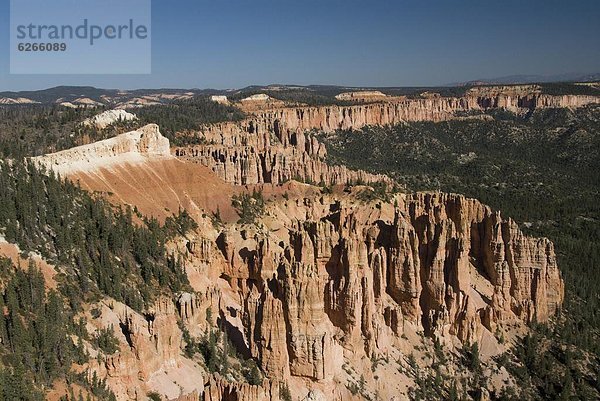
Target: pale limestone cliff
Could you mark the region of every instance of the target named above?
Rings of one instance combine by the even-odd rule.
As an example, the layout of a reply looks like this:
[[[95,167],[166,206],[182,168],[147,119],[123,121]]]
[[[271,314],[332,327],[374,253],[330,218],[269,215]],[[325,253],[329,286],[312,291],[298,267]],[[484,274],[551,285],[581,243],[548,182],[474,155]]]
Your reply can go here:
[[[150,157],[155,158],[170,158],[169,140],[160,134],[159,127],[155,124],[149,124],[137,130],[119,135],[115,137],[101,141],[38,157],[32,158],[33,162],[59,174],[66,175],[74,172],[91,171],[103,168],[109,168],[113,165],[124,163],[139,163]]]
[[[341,93],[335,96],[336,99],[346,101],[362,101],[364,102],[380,100],[385,100],[388,96],[383,93],[379,91],[354,91],[352,92],[347,92]]]
[[[21,97],[17,97],[19,98],[0,98],[0,105],[6,105],[25,104],[38,104],[39,102],[29,99]]]
[[[221,104],[229,104],[229,100],[228,100],[227,96],[221,95],[214,95],[210,97],[211,101]]]

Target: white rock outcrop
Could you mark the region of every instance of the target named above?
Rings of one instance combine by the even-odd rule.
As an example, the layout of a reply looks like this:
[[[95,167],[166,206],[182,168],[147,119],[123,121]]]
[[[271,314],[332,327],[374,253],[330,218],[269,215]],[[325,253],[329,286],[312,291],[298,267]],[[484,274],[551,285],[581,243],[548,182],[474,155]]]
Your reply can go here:
[[[273,99],[269,96],[270,95],[260,93],[262,94],[255,94],[248,97],[242,99],[241,101],[244,102],[265,102]]]
[[[334,97],[338,100],[352,101],[354,100],[358,101],[379,100],[384,100],[389,96],[379,91],[356,91],[352,92],[348,92],[340,93]]]
[[[33,100],[26,98],[21,97],[17,98],[0,98],[0,104],[4,105],[23,104],[37,104],[40,102],[34,101]]]
[[[56,172],[59,176],[81,171],[91,171],[103,167],[108,168],[113,165],[124,163],[136,163],[145,161],[149,157],[171,157],[169,140],[160,133],[158,125],[154,124],[149,124],[139,129],[113,137],[105,140],[43,156],[32,158],[34,162]]]
[[[104,112],[93,117],[87,119],[83,121],[83,126],[91,126],[95,127],[99,129],[103,129],[111,125],[120,121],[132,121],[137,120],[137,116],[124,110],[109,110]]]
[[[214,95],[210,97],[211,101],[221,104],[229,104],[229,102],[227,96],[221,95]]]

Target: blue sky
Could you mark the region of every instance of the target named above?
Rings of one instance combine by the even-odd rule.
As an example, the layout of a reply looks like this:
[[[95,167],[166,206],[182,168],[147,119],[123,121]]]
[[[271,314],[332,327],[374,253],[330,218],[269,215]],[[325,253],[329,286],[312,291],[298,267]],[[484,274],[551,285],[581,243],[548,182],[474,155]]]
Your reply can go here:
[[[600,0],[582,1],[512,1],[441,1],[269,0],[152,0],[152,75],[9,75],[9,1],[0,0],[0,91],[39,89],[59,85],[89,85],[108,88],[237,88],[254,84],[286,83],[291,84],[333,84],[359,86],[398,86],[437,85],[452,82],[517,74],[535,74],[548,75],[573,72],[600,72]]]

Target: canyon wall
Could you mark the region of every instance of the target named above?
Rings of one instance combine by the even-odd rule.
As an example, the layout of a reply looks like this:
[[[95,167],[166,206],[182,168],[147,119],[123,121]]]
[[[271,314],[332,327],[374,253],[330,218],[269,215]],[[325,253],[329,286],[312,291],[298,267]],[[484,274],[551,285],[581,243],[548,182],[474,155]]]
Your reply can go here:
[[[438,122],[454,119],[457,112],[483,111],[494,108],[504,108],[515,112],[521,109],[532,109],[566,107],[580,107],[588,104],[600,102],[600,97],[592,96],[571,95],[555,96],[526,91],[521,93],[491,92],[481,92],[472,90],[468,92],[466,96],[458,98],[452,97],[437,97],[421,99],[404,99],[349,106],[334,106],[285,108],[257,112],[255,117],[258,124],[268,123],[289,130],[315,130],[325,132],[331,132],[337,130],[359,129],[367,125],[391,125],[404,122],[421,121],[431,121]]]
[[[174,155],[184,160],[196,162],[212,169],[221,179],[236,185],[269,184],[280,184],[293,179],[305,182],[324,185],[346,184],[356,182],[365,182],[390,181],[386,177],[348,169],[343,166],[333,166],[325,163],[326,151],[325,146],[314,136],[301,130],[283,130],[277,121],[251,119],[240,123],[224,123],[207,127],[201,134],[206,144],[174,148]]]
[[[540,88],[534,85],[511,87],[492,87],[472,88],[461,98],[433,96],[425,98],[409,99],[402,97],[391,97],[387,100],[346,106],[288,107],[253,108],[247,119],[236,123],[221,123],[207,126],[194,134],[204,142],[199,145],[175,148],[174,152],[177,157],[196,162],[210,168],[224,180],[235,185],[243,185],[269,183],[280,184],[291,179],[327,185],[382,181],[384,177],[371,175],[360,171],[352,171],[342,166],[331,166],[325,163],[326,148],[312,135],[312,131],[328,133],[337,130],[359,129],[369,125],[390,125],[415,121],[431,121],[438,122],[461,118],[461,113],[480,112],[496,108],[519,112],[541,108],[578,107],[600,102],[600,97],[574,95],[554,96],[542,94]]]
[[[514,222],[475,200],[452,194],[420,193],[411,195],[398,195],[393,202],[358,203],[352,194],[344,197],[300,198],[279,201],[268,209],[269,219],[262,220],[268,230],[264,231],[249,226],[225,228],[219,235],[206,257],[224,268],[221,274],[235,294],[236,306],[229,306],[222,297],[220,315],[224,320],[240,315],[236,347],[256,359],[269,379],[284,382],[301,377],[325,385],[344,376],[342,365],[350,353],[356,358],[372,358],[392,352],[401,336],[413,329],[446,342],[455,337],[466,343],[488,341],[507,323],[545,321],[560,308],[564,298],[564,286],[556,261],[553,244],[545,238],[531,238],[524,235]],[[256,396],[230,399],[270,400],[269,390],[222,383],[212,380],[204,400],[212,400],[233,392],[257,392]],[[344,393],[332,395],[328,399],[345,399]]]
[[[224,192],[221,202],[231,203],[225,187],[208,185],[207,177],[189,166],[205,165],[226,182],[237,185],[280,184],[293,179],[325,185],[385,181],[390,178],[325,164],[326,149],[310,131],[328,131],[423,120],[442,121],[455,117],[457,111],[481,110],[492,107],[522,108],[563,106],[578,107],[598,99],[583,97],[552,97],[534,92],[525,94],[471,92],[464,98],[405,99],[352,106],[307,107],[260,110],[241,122],[208,125],[199,134],[202,144],[172,149],[155,124],[101,142],[33,159],[52,170],[74,177],[101,167],[118,171],[125,186],[110,186],[115,198],[132,205],[148,201],[147,194],[165,186],[168,180],[134,179],[142,171],[156,176],[159,167],[147,161],[168,159],[175,173],[164,177],[190,176],[185,188],[163,196],[177,198],[177,204],[193,210],[200,227],[168,245],[181,259],[193,291],[176,294],[176,300],[161,298],[143,315],[115,302],[103,301],[102,319],[88,319],[101,327],[113,327],[121,345],[118,353],[98,358],[89,366],[113,388],[120,399],[144,399],[148,391],[156,391],[170,399],[274,401],[280,398],[280,384],[292,384],[295,399],[314,399],[316,393],[328,400],[355,400],[346,385],[366,373],[368,384],[384,399],[391,399],[401,391],[396,376],[374,376],[368,361],[393,355],[394,364],[401,356],[403,338],[430,337],[446,342],[491,344],[500,348],[497,333],[512,325],[546,321],[563,305],[564,287],[552,243],[548,239],[525,237],[515,222],[475,200],[460,195],[435,193],[398,194],[390,201],[360,201],[361,185],[326,195],[315,187],[280,196],[272,192],[265,212],[255,225],[225,224],[212,221],[191,190]],[[209,374],[202,364],[181,354],[186,330],[194,339],[204,336],[208,328],[217,327],[226,332],[240,355],[256,360],[266,378],[261,386]],[[378,381],[385,381],[388,386],[376,387]],[[356,369],[354,378],[347,366]]]
[[[178,311],[175,304],[170,298],[162,297],[143,314],[137,312],[117,301],[106,299],[94,306],[99,316],[88,318],[88,331],[96,334],[100,330],[111,330],[118,343],[118,351],[110,355],[100,353],[89,346],[90,359],[88,374],[105,380],[115,394],[118,400],[146,400],[148,392],[154,391],[164,395],[168,400],[174,400],[181,396],[203,392],[203,383],[204,369],[192,360],[185,358],[182,352],[183,341],[182,332],[178,323]]]

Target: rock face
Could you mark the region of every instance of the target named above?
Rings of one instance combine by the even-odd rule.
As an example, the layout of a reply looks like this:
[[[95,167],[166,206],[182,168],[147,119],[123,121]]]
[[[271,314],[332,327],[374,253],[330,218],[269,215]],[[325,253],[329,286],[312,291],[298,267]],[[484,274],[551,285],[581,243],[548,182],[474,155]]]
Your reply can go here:
[[[316,130],[326,132],[331,132],[337,130],[359,129],[367,125],[391,125],[411,121],[432,121],[436,122],[454,119],[457,112],[481,111],[494,108],[504,108],[514,111],[522,109],[529,109],[559,107],[580,107],[587,104],[600,102],[600,97],[575,95],[553,96],[528,92],[520,94],[506,93],[502,92],[494,95],[482,94],[471,92],[464,97],[459,98],[447,97],[439,97],[416,99],[398,99],[361,105],[345,106],[310,107],[289,108],[256,112],[257,121],[266,121],[291,131],[302,130]]]
[[[161,297],[143,316],[122,304],[115,301],[102,306],[102,316],[95,323],[108,328],[112,328],[114,334],[120,342],[120,349],[115,354],[103,356],[93,360],[90,365],[90,373],[95,372],[99,378],[106,377],[108,384],[120,400],[144,400],[148,391],[156,391],[172,399],[195,392],[203,392],[202,377],[204,371],[197,364],[183,357],[181,350],[182,342],[182,333],[178,325],[177,313],[173,300]]]
[[[228,100],[227,96],[221,95],[214,95],[210,97],[211,101],[221,104],[229,104],[229,100]]]
[[[203,394],[202,401],[280,401],[278,384],[265,381],[262,386],[258,385],[252,385],[245,383],[231,383],[218,377],[211,377],[207,383]]]
[[[85,126],[90,126],[95,127],[99,129],[103,129],[115,123],[122,121],[130,121],[137,120],[137,116],[124,110],[108,110],[91,118],[84,120],[82,124]]]
[[[480,341],[484,331],[493,333],[497,325],[510,320],[545,321],[563,304],[564,287],[550,240],[525,237],[514,222],[476,201],[462,196],[436,193],[400,196],[396,199],[397,207],[384,203],[362,206],[346,200],[324,199],[313,201],[306,199],[289,200],[278,206],[274,218],[283,222],[276,235],[233,231],[223,232],[217,242],[229,267],[224,274],[243,301],[245,348],[259,360],[264,371],[272,378],[302,377],[327,382],[339,372],[344,349],[370,356],[385,352],[403,332],[404,325],[413,325],[431,336],[455,336],[466,342]]]
[[[247,108],[248,103],[264,102],[263,106],[248,109],[250,116],[242,122],[210,125],[197,132],[197,136],[205,140],[205,144],[175,149],[175,155],[184,159],[195,161],[210,168],[227,182],[237,185],[270,183],[277,184],[293,179],[325,185],[380,181],[386,178],[348,169],[342,166],[331,166],[325,163],[326,149],[310,132],[315,131],[327,133],[337,130],[359,129],[368,125],[391,125],[411,121],[441,121],[466,118],[456,114],[463,112],[479,112],[494,108],[502,108],[517,112],[539,108],[562,107],[577,107],[600,102],[600,97],[571,95],[559,96],[543,95],[538,85],[472,88],[463,97],[458,98],[452,97],[426,96],[416,99],[408,99],[404,97],[386,97],[379,92],[353,92],[339,95],[345,100],[366,101],[370,103],[347,106],[336,105],[317,107],[287,107],[281,103],[268,103],[266,95],[256,95],[242,101],[242,108]]]
[[[67,174],[73,171],[88,171],[97,169],[101,167],[109,167],[113,164],[127,162],[140,162],[149,157],[170,157],[169,140],[160,134],[159,127],[155,124],[149,124],[135,131],[125,133],[109,139],[43,156],[32,158],[34,162],[60,174]]]
[[[175,148],[175,155],[185,160],[197,162],[212,169],[217,175],[227,182],[238,185],[265,184],[263,183],[280,184],[293,179],[311,183],[328,185],[361,182],[387,181],[383,176],[369,174],[363,171],[353,171],[343,166],[332,166],[325,163],[326,149],[313,135],[306,134],[301,130],[295,131],[283,130],[278,122],[262,121],[251,119],[238,124],[226,123],[208,127],[201,134],[209,144]]]
[[[480,323],[491,331],[496,323],[514,316],[527,322],[547,320],[563,302],[564,287],[556,262],[553,244],[545,238],[527,238],[513,221],[502,219],[499,212],[493,212],[478,202],[461,196],[444,194],[418,194],[407,199],[405,215],[409,217],[418,243],[421,286],[420,314],[425,331],[435,331],[448,325],[451,334],[455,334],[463,340],[473,340],[473,322]],[[399,287],[404,293],[417,294],[418,286]],[[403,266],[412,266],[405,262],[408,258],[400,257]],[[417,266],[413,257],[412,267]],[[472,308],[476,315],[469,313]],[[411,241],[410,233],[407,240]]]
[[[564,296],[564,285],[556,263],[553,244],[545,238],[531,238],[524,235],[514,222],[475,200],[452,194],[420,193],[411,195],[398,195],[393,202],[357,203],[353,195],[330,196],[317,199],[300,197],[279,202],[269,209],[272,218],[262,220],[269,230],[263,231],[248,226],[224,229],[215,242],[217,247],[204,255],[215,266],[222,266],[218,274],[227,280],[231,299],[238,300],[233,307],[222,293],[213,293],[211,305],[218,305],[220,318],[227,320],[233,308],[241,318],[236,344],[239,350],[255,358],[268,379],[263,386],[233,383],[212,376],[205,384],[203,400],[276,400],[275,383],[306,379],[323,390],[343,376],[342,364],[351,355],[357,360],[368,360],[394,351],[403,334],[416,331],[447,342],[454,338],[471,343],[493,338],[496,329],[513,322],[544,322],[561,306]],[[186,297],[179,304],[187,326],[194,321],[192,310],[202,310],[204,306],[191,307],[199,301]],[[322,399],[351,400],[351,394],[337,389]],[[320,393],[313,391],[305,399],[312,399]],[[391,391],[381,395],[386,399],[395,394]]]

